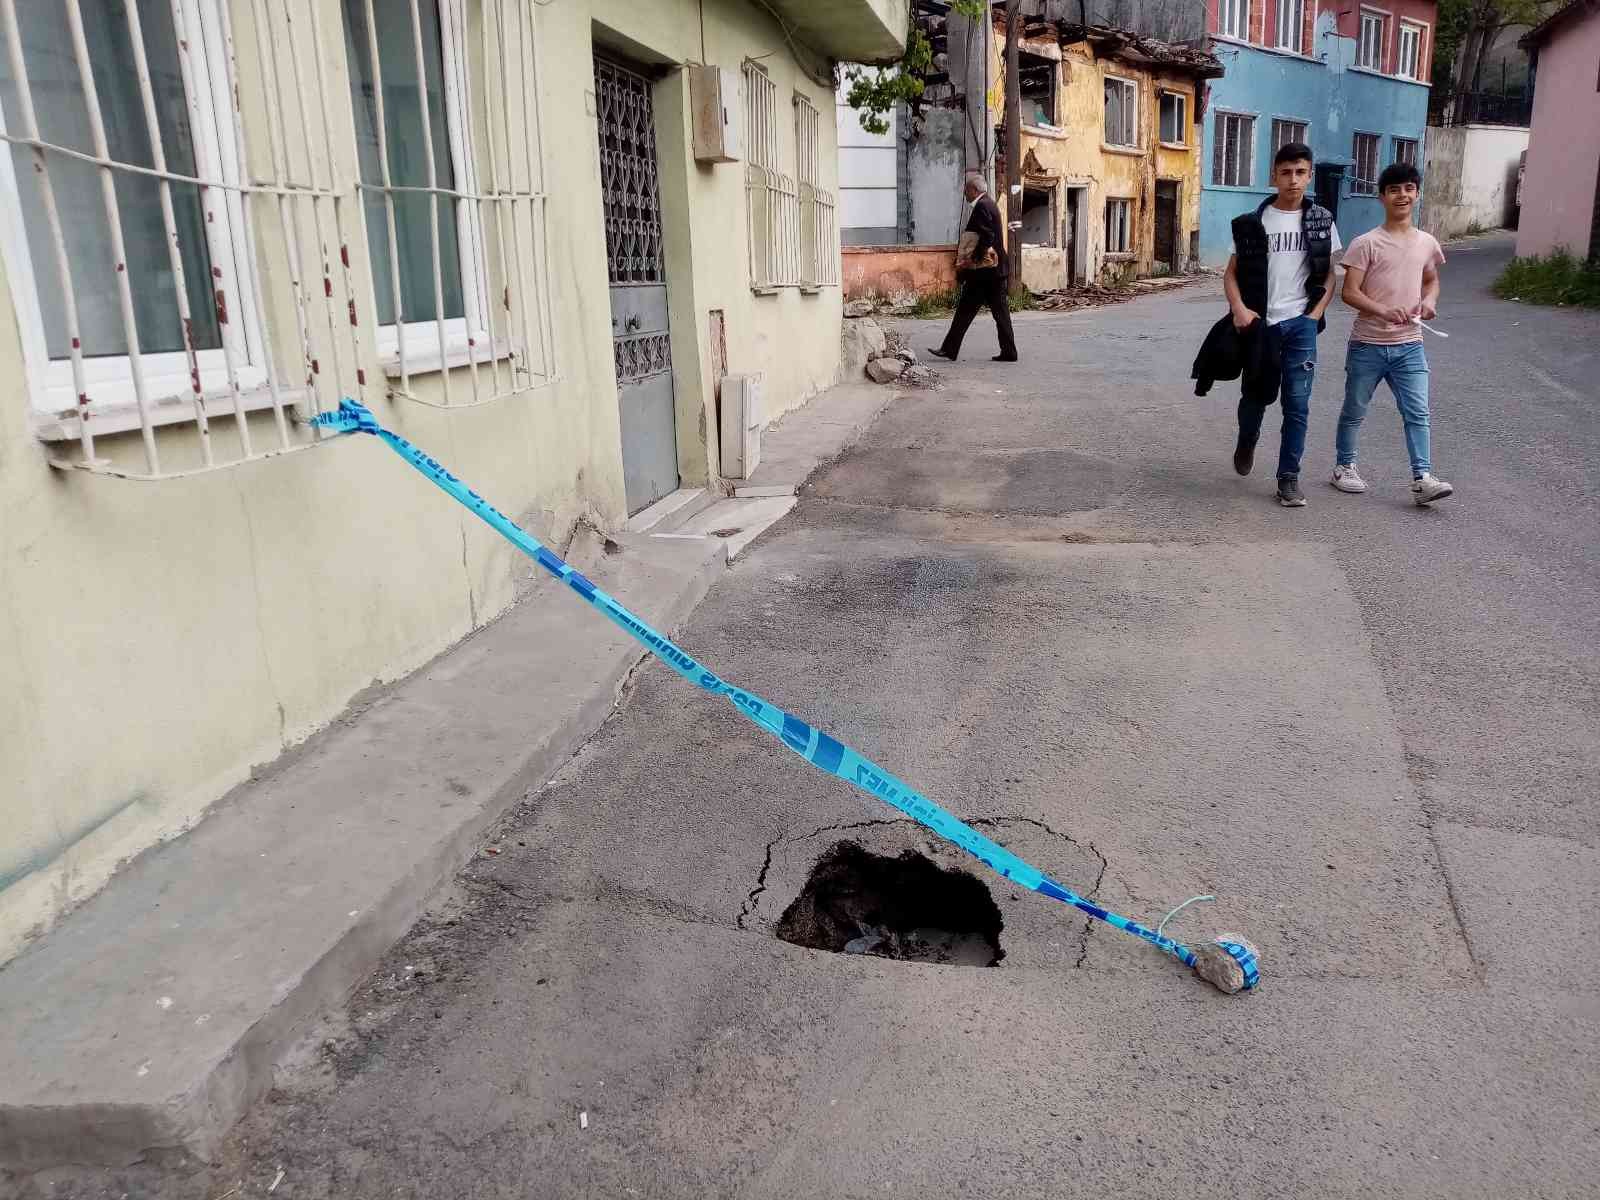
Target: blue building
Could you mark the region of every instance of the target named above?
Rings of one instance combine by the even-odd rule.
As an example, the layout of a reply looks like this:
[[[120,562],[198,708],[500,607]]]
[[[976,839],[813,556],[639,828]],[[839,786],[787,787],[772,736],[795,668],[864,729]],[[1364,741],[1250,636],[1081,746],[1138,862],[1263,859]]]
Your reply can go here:
[[[1334,211],[1344,244],[1384,219],[1375,184],[1378,173],[1392,161],[1422,163],[1436,7],[1434,0],[1380,0],[1385,6],[1329,3],[1319,10],[1316,0],[1207,0],[1211,50],[1224,64],[1225,76],[1210,83],[1204,115],[1204,154],[1200,225],[1200,261],[1220,266],[1232,251],[1230,220],[1275,193],[1270,181],[1272,157],[1281,145],[1295,140],[1309,143],[1317,159],[1317,200]]]

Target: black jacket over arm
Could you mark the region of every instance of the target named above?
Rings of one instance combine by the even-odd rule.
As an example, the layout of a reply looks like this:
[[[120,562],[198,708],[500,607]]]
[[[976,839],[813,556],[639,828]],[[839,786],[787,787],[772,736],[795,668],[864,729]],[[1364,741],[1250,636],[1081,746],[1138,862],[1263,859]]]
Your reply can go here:
[[[1004,234],[1004,223],[996,202],[985,193],[975,200],[965,231],[977,234],[977,244],[973,258],[975,262],[981,262],[988,249],[994,247],[999,261],[998,272],[1003,277],[1008,277],[1010,269]]]

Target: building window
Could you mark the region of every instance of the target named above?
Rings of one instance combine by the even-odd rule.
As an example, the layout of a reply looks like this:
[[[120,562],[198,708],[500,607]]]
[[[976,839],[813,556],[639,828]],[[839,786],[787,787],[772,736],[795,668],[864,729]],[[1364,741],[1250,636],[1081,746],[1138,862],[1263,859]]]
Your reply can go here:
[[[1356,66],[1376,71],[1383,71],[1388,21],[1386,15],[1362,9],[1360,20],[1360,32]]]
[[[1039,126],[1054,126],[1056,122],[1056,72],[1057,64],[1054,60],[1025,52],[1019,52],[1019,76],[1022,120],[1024,124]]]
[[[175,399],[192,416],[191,396],[236,382],[245,389],[260,386],[262,351],[250,299],[253,283],[239,194],[186,181],[237,182],[237,145],[223,38],[179,27],[171,4],[81,6],[81,40],[74,37],[64,4],[25,4],[18,45],[0,58],[0,105],[7,134],[37,140],[43,147],[12,144],[0,152],[0,210],[20,218],[0,220],[0,232],[22,328],[31,403],[37,412],[107,427],[109,410],[149,409]],[[71,155],[87,155],[114,163],[108,171]],[[210,3],[179,9],[191,20]],[[180,64],[179,42],[189,50]]]
[[[1297,53],[1303,52],[1304,38],[1304,0],[1278,0],[1277,11],[1277,48]]]
[[[1187,96],[1181,93],[1163,92],[1160,95],[1160,140],[1164,143],[1175,145],[1186,145],[1188,134],[1187,105]]]
[[[1418,141],[1414,139],[1393,137],[1394,163],[1417,166]]]
[[[799,284],[799,215],[798,192],[794,179],[781,170],[776,87],[760,64],[748,61],[744,67],[746,129],[748,136],[746,206],[751,288],[763,291]]]
[[[1023,194],[1022,225],[1020,235],[1023,246],[1055,247],[1059,245],[1058,224],[1056,217],[1056,188],[1034,188],[1025,186]]]
[[[1249,28],[1250,6],[1249,0],[1218,0],[1218,19],[1220,35],[1242,41],[1249,41]]]
[[[1407,22],[1402,21],[1399,26],[1398,41],[1398,59],[1396,67],[1396,74],[1409,79],[1421,79],[1422,51],[1424,36],[1423,27]]]
[[[472,170],[457,132],[463,124],[455,103],[463,91],[459,74],[464,64],[454,40],[458,24],[444,19],[455,0],[371,0],[375,23],[369,29],[367,0],[343,0],[344,22],[365,220],[373,278],[380,353],[396,353],[403,337],[410,353],[431,352],[441,328],[448,343],[462,343],[481,330],[484,300],[478,287],[486,273],[476,251],[483,243],[470,206],[458,202],[460,194],[475,192]],[[425,73],[419,83],[419,54]]]
[[[1255,117],[1219,111],[1215,117],[1212,179],[1214,185],[1244,187],[1251,186],[1253,179],[1253,142]]]
[[[1292,143],[1306,143],[1308,128],[1307,123],[1290,119],[1275,119],[1271,124],[1272,151],[1274,155],[1285,145]]]
[[[1132,252],[1132,231],[1131,227],[1132,201],[1128,199],[1108,199],[1106,206],[1106,254],[1126,254]]]
[[[1379,171],[1379,156],[1380,138],[1378,134],[1358,133],[1354,134],[1353,155],[1355,161],[1351,183],[1351,193],[1357,195],[1371,195],[1376,193],[1376,181]]]
[[[796,92],[794,97],[800,234],[800,283],[809,289],[837,285],[840,254],[838,244],[835,200],[832,192],[822,188],[821,169],[820,113],[808,98]]]
[[[1105,140],[1108,145],[1133,148],[1138,146],[1137,103],[1137,87],[1134,81],[1107,75],[1104,82],[1105,110]]]

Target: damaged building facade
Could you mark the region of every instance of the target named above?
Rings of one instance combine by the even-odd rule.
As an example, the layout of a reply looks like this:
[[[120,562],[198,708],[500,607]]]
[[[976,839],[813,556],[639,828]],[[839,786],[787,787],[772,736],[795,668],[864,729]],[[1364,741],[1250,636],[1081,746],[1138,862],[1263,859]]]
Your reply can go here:
[[[1088,28],[1045,19],[1028,21],[1019,53],[1022,100],[1022,193],[1005,196],[1014,236],[1021,236],[1023,283],[1036,292],[1094,281],[1106,282],[1184,271],[1198,254],[1201,168],[1200,128],[1196,118],[1206,80],[1222,74],[1221,64],[1208,53],[1114,29]],[[1004,88],[990,89],[990,125],[1004,128]],[[1010,178],[1002,155],[997,158],[996,178]],[[1003,64],[996,61],[994,74],[1003,80]],[[1003,35],[994,40],[1003,55]]]
[[[1036,291],[1187,270],[1197,257],[1202,175],[1201,126],[1206,81],[1222,75],[1222,63],[1202,48],[1206,24],[1201,9],[1137,0],[1024,3],[1020,48],[1022,191],[1014,200],[1005,193],[1005,5],[994,4],[987,20],[968,20],[940,0],[919,0],[917,17],[932,46],[933,60],[922,97],[896,112],[891,134],[865,135],[849,107],[839,109],[845,294],[895,299],[955,281],[949,265],[967,210],[960,197],[961,176],[971,170],[984,176],[1024,245],[1022,283]]]

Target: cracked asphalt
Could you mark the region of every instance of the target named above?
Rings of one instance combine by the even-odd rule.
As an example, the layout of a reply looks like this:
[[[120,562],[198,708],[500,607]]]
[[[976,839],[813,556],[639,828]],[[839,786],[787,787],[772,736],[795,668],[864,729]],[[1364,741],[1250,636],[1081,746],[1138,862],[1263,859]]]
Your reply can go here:
[[[1326,487],[1350,313],[1336,306],[1321,348],[1302,511],[1272,504],[1270,471],[1241,481],[1229,468],[1233,387],[1193,397],[1187,366],[1222,301],[1212,283],[1101,310],[1019,316],[1020,365],[990,364],[992,326],[981,320],[942,389],[902,396],[715,588],[679,639],[714,668],[845,740],[1050,874],[1122,912],[1152,920],[1197,892],[1217,895],[1174,922],[1184,939],[1237,929],[1262,947],[1265,983],[1255,995],[1227,999],[1145,945],[1004,882],[864,795],[812,769],[736,713],[654,665],[639,671],[617,715],[549,786],[526,799],[344,1010],[330,1018],[210,1166],[183,1161],[34,1177],[26,1196],[260,1196],[282,1169],[275,1198],[677,1196],[1593,1197],[1600,1174],[1600,972],[1582,926],[1596,894],[1600,655],[1600,316],[1505,305],[1485,291],[1510,244],[1487,238],[1451,248],[1433,357],[1437,469],[1460,493],[1433,512],[1408,504],[1399,419],[1381,395],[1364,433],[1365,497]],[[776,940],[770,930],[824,850],[847,837],[885,855],[912,848],[981,876],[1005,915],[999,968],[945,967],[808,951]]]

